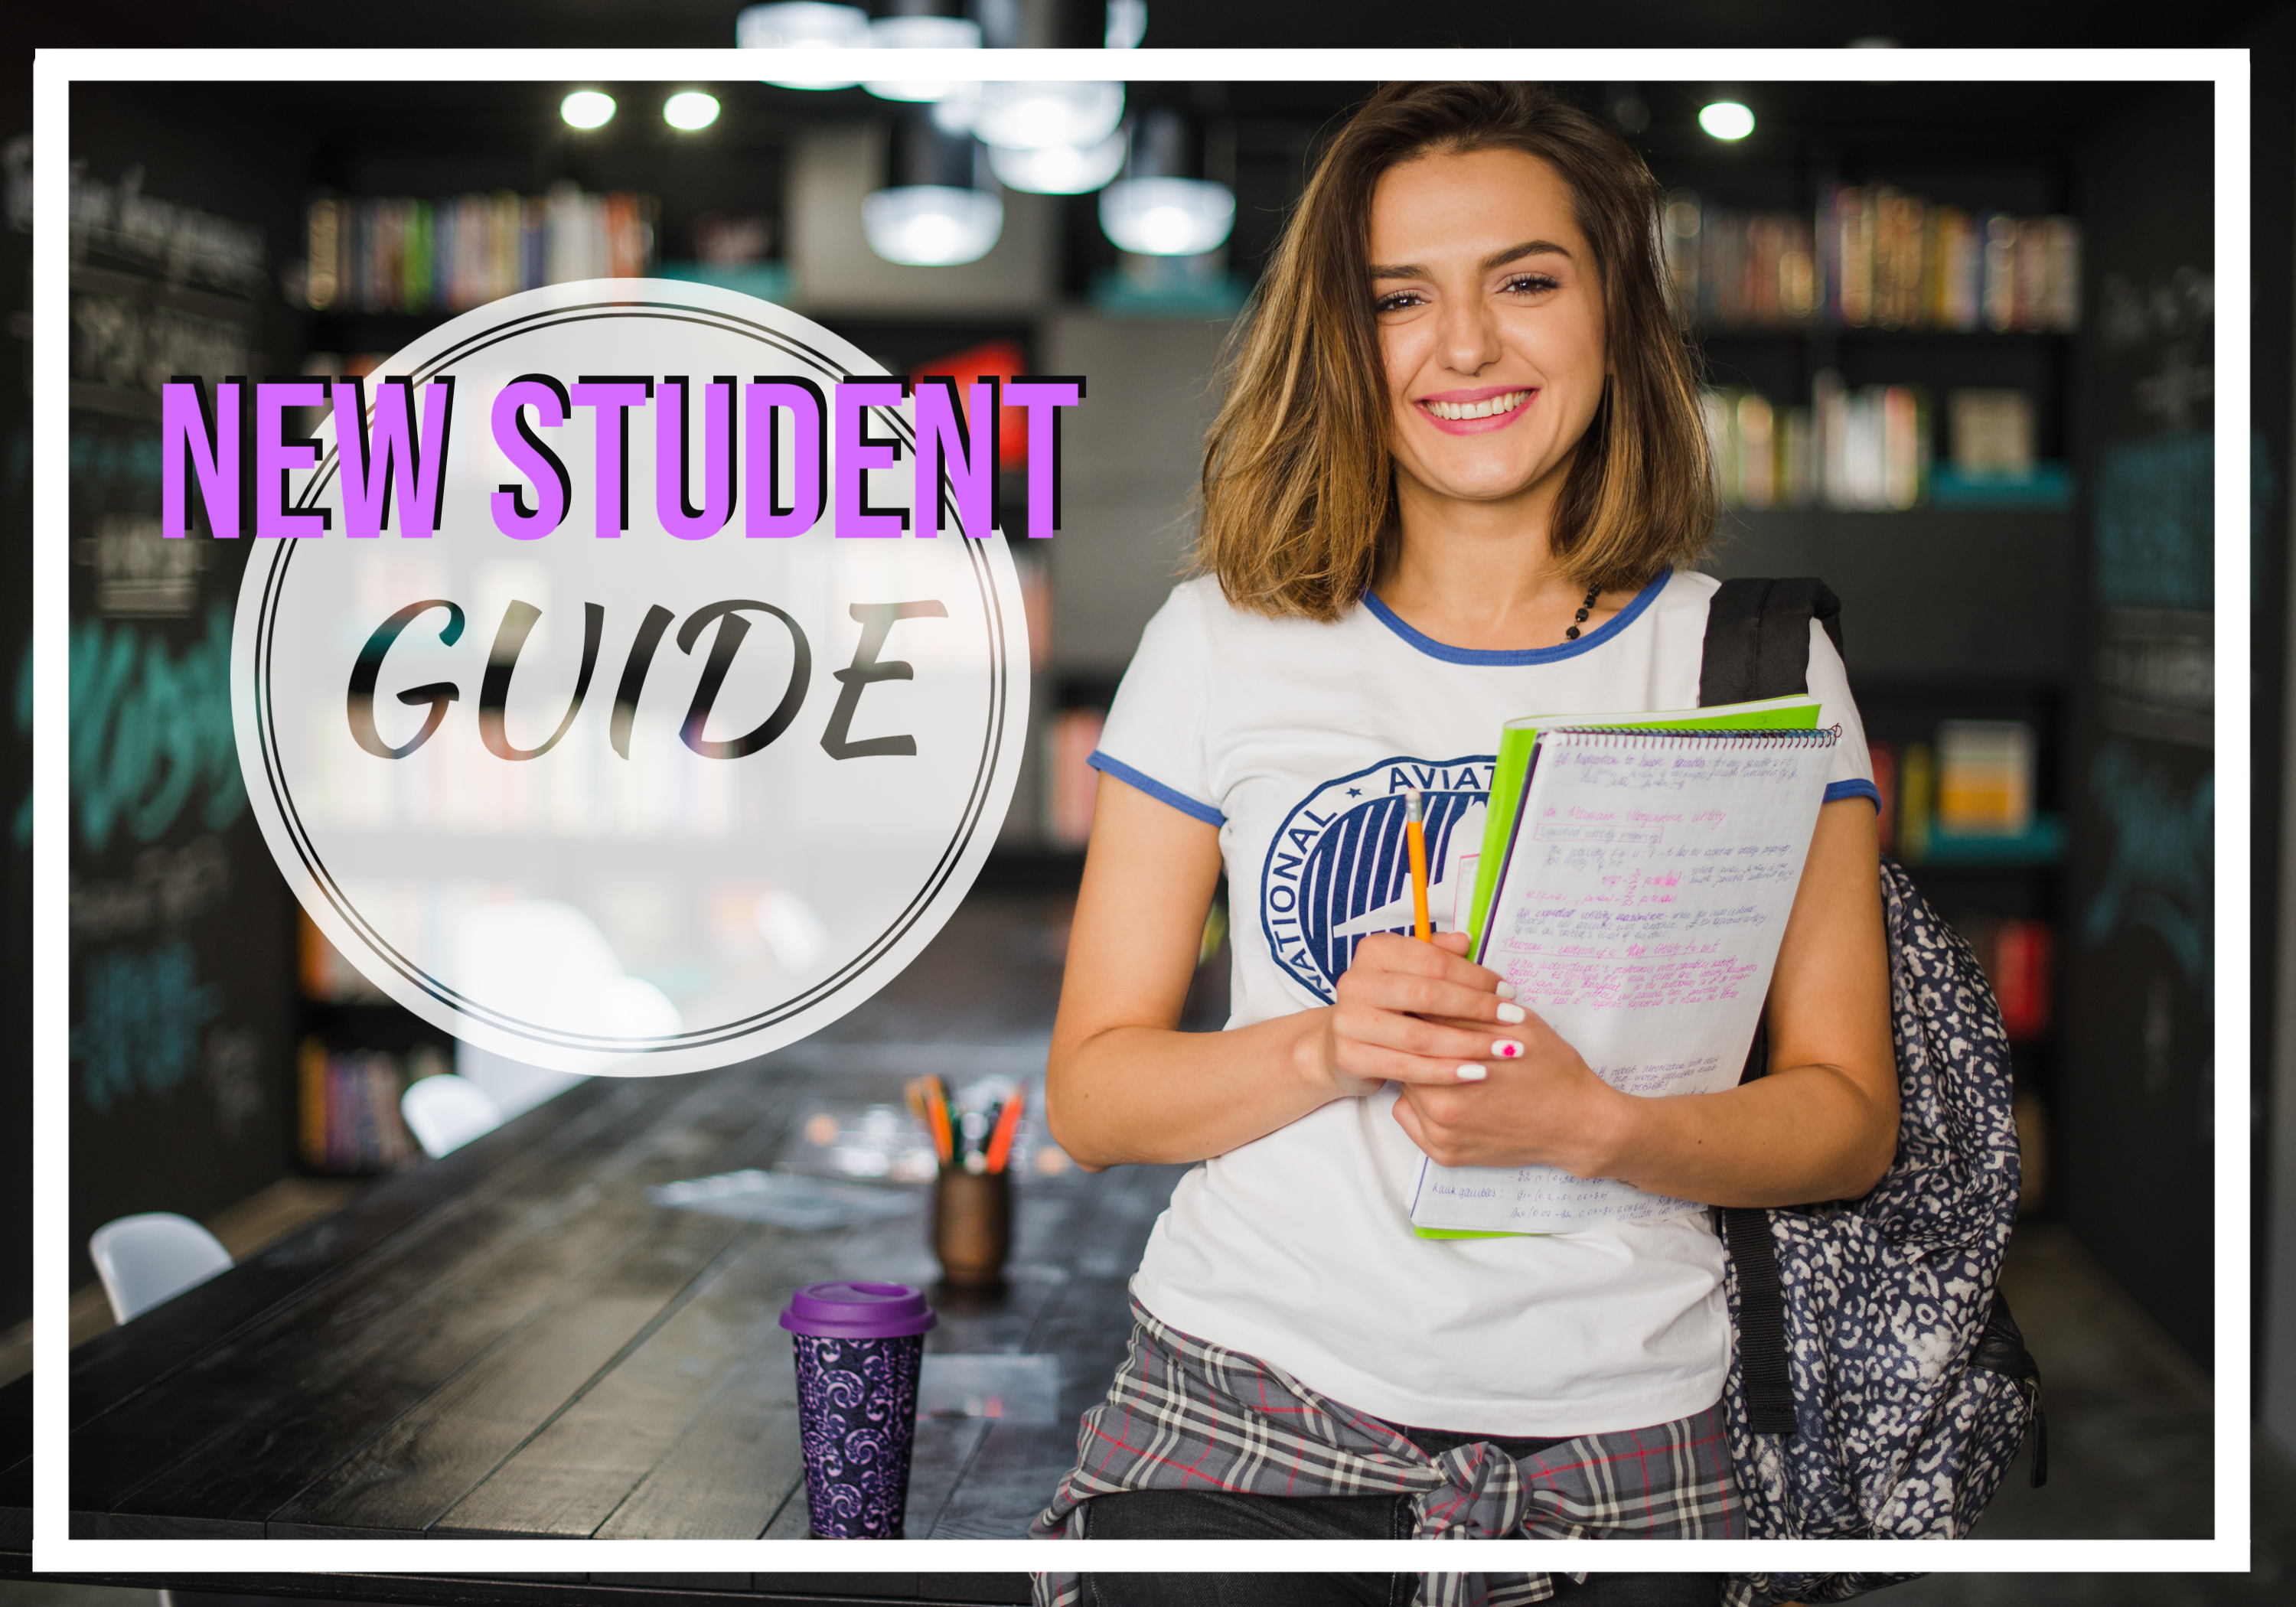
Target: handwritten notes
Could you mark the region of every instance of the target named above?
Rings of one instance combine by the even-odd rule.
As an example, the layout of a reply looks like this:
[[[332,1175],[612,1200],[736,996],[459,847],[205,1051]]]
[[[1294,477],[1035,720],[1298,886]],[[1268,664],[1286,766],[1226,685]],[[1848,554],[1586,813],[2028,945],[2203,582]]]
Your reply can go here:
[[[1836,733],[1732,731],[1608,733],[1563,730],[1542,735],[1488,922],[1480,960],[1513,982],[1519,1000],[1551,1025],[1614,1088],[1644,1098],[1718,1091],[1737,1081],[1759,1015],[1816,822]],[[1700,1209],[1612,1179],[1582,1179],[1552,1167],[1444,1168],[1423,1161],[1410,1207],[1420,1227],[1474,1232],[1553,1233]]]

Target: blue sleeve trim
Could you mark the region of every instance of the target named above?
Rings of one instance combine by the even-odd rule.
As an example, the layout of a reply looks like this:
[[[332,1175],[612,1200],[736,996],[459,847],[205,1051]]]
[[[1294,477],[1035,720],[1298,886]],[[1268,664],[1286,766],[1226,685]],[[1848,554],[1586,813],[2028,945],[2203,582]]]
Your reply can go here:
[[[1861,797],[1869,800],[1878,811],[1881,808],[1881,798],[1876,784],[1869,780],[1860,778],[1830,783],[1824,791],[1824,802],[1830,803],[1852,797]]]
[[[1188,797],[1096,750],[1086,760],[1089,765],[1192,816],[1218,827],[1224,825],[1226,817],[1219,809]]]

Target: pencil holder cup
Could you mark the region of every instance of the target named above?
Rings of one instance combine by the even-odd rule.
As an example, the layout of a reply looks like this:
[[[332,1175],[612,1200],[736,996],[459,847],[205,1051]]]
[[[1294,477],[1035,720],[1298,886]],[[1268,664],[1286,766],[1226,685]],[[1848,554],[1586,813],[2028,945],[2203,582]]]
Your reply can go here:
[[[932,1226],[933,1246],[947,1283],[955,1288],[993,1288],[1000,1285],[1010,1246],[1011,1197],[1010,1173],[1004,1171],[973,1173],[955,1165],[944,1165],[939,1173],[934,1193]]]

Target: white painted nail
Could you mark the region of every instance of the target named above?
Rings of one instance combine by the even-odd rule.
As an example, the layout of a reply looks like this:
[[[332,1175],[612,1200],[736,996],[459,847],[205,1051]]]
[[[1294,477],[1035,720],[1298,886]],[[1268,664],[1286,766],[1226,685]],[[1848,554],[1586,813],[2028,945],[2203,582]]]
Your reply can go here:
[[[1460,1065],[1456,1070],[1457,1079],[1463,1081],[1480,1081],[1488,1077],[1488,1068],[1480,1064],[1469,1063]]]
[[[1528,1012],[1523,1007],[1511,1003],[1501,1003],[1496,1007],[1497,1019],[1504,1024],[1518,1024],[1528,1019]]]
[[[1494,1043],[1491,1052],[1496,1058],[1511,1059],[1521,1057],[1524,1052],[1522,1044],[1513,1040],[1498,1040]]]
[[[1517,996],[1517,990],[1512,983],[1503,980],[1496,985],[1496,991],[1501,999],[1511,1000]]]

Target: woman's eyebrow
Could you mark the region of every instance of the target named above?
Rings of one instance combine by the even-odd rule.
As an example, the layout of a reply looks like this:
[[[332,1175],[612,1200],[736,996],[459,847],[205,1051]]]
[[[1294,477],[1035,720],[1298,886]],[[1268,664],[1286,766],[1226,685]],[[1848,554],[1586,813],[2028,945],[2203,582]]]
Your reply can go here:
[[[1483,258],[1478,266],[1479,271],[1485,272],[1529,256],[1545,254],[1559,255],[1568,258],[1572,255],[1567,248],[1546,240],[1532,240],[1499,250]],[[1368,275],[1374,279],[1407,279],[1431,276],[1428,269],[1418,264],[1384,265],[1374,264],[1368,268]]]
[[[1533,240],[1494,253],[1483,259],[1480,266],[1484,272],[1528,256],[1542,254],[1554,254],[1569,258],[1572,254],[1561,245],[1544,240]]]

